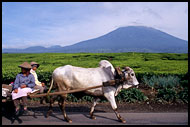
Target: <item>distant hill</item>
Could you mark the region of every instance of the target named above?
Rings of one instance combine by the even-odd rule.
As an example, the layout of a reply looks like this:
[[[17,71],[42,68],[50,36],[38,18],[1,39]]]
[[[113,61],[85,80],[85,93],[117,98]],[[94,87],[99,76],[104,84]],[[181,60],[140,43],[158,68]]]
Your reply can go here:
[[[53,52],[51,53],[56,52],[60,50],[61,51],[63,47],[56,45],[54,46],[52,46],[48,48],[46,48],[42,46],[35,46],[29,47],[25,49],[3,49],[3,53],[44,53]]]
[[[59,46],[53,46],[48,48],[40,47],[42,46],[31,47],[22,50],[14,49],[3,49],[3,52],[11,53],[16,52],[23,52],[21,53],[28,52],[34,53],[49,52],[57,52],[70,53],[85,52],[104,53],[109,52],[107,53],[116,52],[142,52],[163,53],[187,53],[188,51],[188,42],[184,40],[178,38],[161,31],[150,27],[140,26],[129,26],[127,27],[121,27],[109,33],[104,35],[97,38],[92,39],[84,41],[68,46],[63,47]]]

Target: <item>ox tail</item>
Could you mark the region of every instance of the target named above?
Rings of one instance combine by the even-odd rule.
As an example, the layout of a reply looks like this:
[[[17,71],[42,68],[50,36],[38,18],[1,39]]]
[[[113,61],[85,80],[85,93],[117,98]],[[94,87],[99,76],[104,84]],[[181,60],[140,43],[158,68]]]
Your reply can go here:
[[[48,96],[53,86],[53,78],[52,78],[49,90],[48,89],[47,96]]]

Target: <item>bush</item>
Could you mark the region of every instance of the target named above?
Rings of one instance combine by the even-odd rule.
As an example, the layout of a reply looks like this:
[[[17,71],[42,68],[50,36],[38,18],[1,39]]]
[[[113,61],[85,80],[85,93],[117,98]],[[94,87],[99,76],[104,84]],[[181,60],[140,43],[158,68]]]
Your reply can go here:
[[[93,102],[94,98],[94,97],[81,92],[78,93],[68,94],[67,99],[67,101],[72,102]]]
[[[152,77],[148,78],[147,76],[143,76],[143,82],[144,84],[156,89],[171,88],[173,88],[180,84],[180,79],[176,76],[172,76],[170,75],[165,77],[159,76],[157,76],[153,75]]]
[[[78,99],[72,94],[68,94],[67,99],[67,101],[72,102],[78,102]]]
[[[148,99],[147,96],[144,95],[140,90],[135,88],[130,88],[132,89],[124,90],[126,89],[121,90],[121,91],[116,98],[117,101],[122,102],[131,102],[134,103],[132,102],[142,101],[146,101]]]
[[[51,80],[52,72],[41,72],[39,73],[38,71],[37,76],[38,74],[38,80],[41,82],[45,82],[43,83],[47,84],[48,88],[49,87]]]
[[[180,82],[180,85],[184,88],[188,88],[188,80],[184,80]]]
[[[185,87],[184,89],[180,91],[177,95],[178,99],[181,99],[183,102],[188,103],[188,87]]]
[[[94,98],[91,96],[83,96],[82,99],[82,101],[89,102],[93,102]]]
[[[115,67],[118,66],[123,67],[128,66],[134,69],[137,78],[139,83],[143,83],[153,88],[160,89],[171,88],[175,87],[176,92],[179,98],[186,101],[188,96],[187,91],[188,93],[188,81],[189,77],[188,68],[188,54],[181,54],[159,53],[136,53],[133,52],[129,53],[75,53],[71,54],[59,53],[22,54],[2,54],[2,83],[8,84],[14,81],[17,74],[21,71],[18,67],[22,62],[27,61],[29,62],[34,61],[39,62],[40,66],[37,71],[39,81],[44,82],[47,86],[49,88],[52,73],[55,68],[69,64],[75,66],[89,68],[93,67],[97,67],[100,60],[106,59],[110,61]],[[141,92],[133,89],[129,89],[127,90],[122,90],[119,94],[117,98],[119,101],[132,102],[139,101],[147,99]],[[92,97],[87,95],[83,95],[80,93],[72,93],[74,94],[69,94],[67,99],[74,102],[83,101],[92,101]],[[102,99],[101,102],[104,102],[108,100]],[[180,87],[177,86],[180,84]]]
[[[176,100],[177,94],[175,90],[171,88],[167,88],[163,89],[159,89],[157,95],[157,99],[166,100],[164,101],[170,102],[174,102]]]

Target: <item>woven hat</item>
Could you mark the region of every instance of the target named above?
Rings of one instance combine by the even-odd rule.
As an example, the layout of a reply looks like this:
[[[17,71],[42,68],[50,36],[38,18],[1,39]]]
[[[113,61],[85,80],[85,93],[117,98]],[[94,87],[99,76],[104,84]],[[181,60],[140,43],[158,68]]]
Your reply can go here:
[[[31,69],[32,68],[30,64],[27,62],[26,62],[22,63],[22,64],[17,67],[19,67],[27,69]]]
[[[40,65],[36,62],[31,62],[30,64],[31,66],[36,65],[37,65],[37,69]]]

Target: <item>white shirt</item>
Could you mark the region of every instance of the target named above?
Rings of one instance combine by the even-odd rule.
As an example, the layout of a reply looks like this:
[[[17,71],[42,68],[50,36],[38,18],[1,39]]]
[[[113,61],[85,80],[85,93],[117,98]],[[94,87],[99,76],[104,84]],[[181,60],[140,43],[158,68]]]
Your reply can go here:
[[[35,79],[35,84],[41,86],[42,86],[42,83],[38,81],[38,78],[36,73],[32,68],[30,71],[31,75],[32,73]]]

